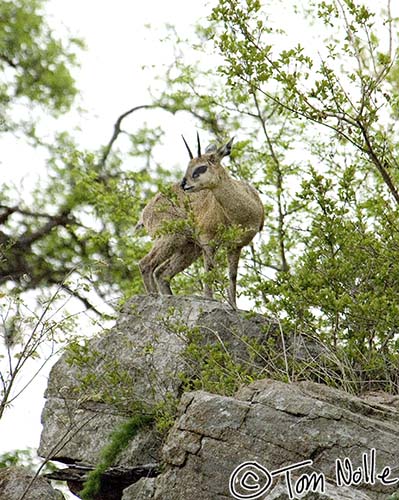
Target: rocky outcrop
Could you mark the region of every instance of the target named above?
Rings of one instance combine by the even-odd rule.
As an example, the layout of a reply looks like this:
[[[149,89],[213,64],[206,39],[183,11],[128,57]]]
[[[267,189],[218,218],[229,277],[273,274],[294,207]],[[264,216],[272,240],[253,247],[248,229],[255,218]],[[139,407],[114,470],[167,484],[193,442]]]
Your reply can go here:
[[[28,470],[21,467],[10,467],[6,468],[0,468],[0,500],[20,500],[25,493],[24,500],[64,500],[64,496],[61,492],[54,489],[52,487],[47,480],[41,477],[35,478],[33,474]]]
[[[325,386],[309,382],[287,384],[271,380],[261,380],[243,388],[233,397],[225,397],[202,392],[186,393],[181,400],[181,414],[170,433],[163,449],[163,459],[167,466],[166,470],[154,480],[143,480],[126,491],[126,500],[187,500],[194,497],[203,500],[225,500],[233,498],[249,498],[250,490],[240,485],[245,473],[251,472],[259,478],[259,483],[253,478],[246,483],[266,490],[260,498],[279,500],[301,497],[294,493],[309,485],[309,492],[304,498],[336,500],[386,500],[389,494],[399,489],[399,412],[391,407],[369,402]],[[290,472],[290,478],[280,469],[302,463],[302,467]],[[233,481],[233,491],[229,491],[230,480]],[[236,469],[246,462],[250,462],[240,470]],[[388,486],[387,481],[396,481]],[[138,492],[146,492],[146,496]]]
[[[399,443],[399,407],[395,398],[374,394],[365,400],[319,384],[304,382],[287,384],[267,379],[243,386],[232,398],[198,391],[182,394],[182,379],[196,379],[198,366],[188,361],[187,350],[194,337],[197,347],[196,356],[206,352],[207,345],[216,346],[249,377],[253,370],[267,375],[269,345],[273,361],[283,368],[289,356],[305,362],[322,363],[323,348],[300,337],[281,339],[280,329],[265,317],[233,310],[220,302],[189,297],[165,297],[149,296],[134,298],[126,304],[115,327],[84,345],[72,347],[56,364],[51,373],[46,396],[40,454],[71,465],[55,476],[67,480],[72,490],[77,494],[89,470],[98,462],[100,452],[116,425],[124,421],[134,408],[153,407],[171,395],[181,398],[178,418],[164,443],[156,429],[147,427],[140,431],[103,477],[103,488],[97,500],[225,500],[235,498],[264,498],[278,500],[299,497],[299,489],[308,487],[309,491],[300,498],[331,500],[384,500],[399,487],[399,483],[384,484],[399,477],[399,458],[396,453]],[[254,345],[266,347],[261,355],[254,349]],[[296,464],[303,464],[293,469],[284,470]]]
[[[252,371],[258,362],[258,369],[262,368],[263,361],[257,358],[247,347],[254,340],[262,344],[268,342],[276,329],[274,324],[262,316],[235,311],[229,306],[216,301],[196,298],[148,296],[132,298],[125,306],[115,327],[84,345],[74,346],[56,363],[51,372],[46,393],[47,400],[42,416],[43,426],[39,454],[64,463],[91,466],[98,462],[100,450],[107,444],[111,431],[126,419],[136,405],[141,408],[151,407],[168,397],[181,395],[181,375],[195,377],[196,366],[187,362],[183,354],[193,336],[203,344],[215,344],[228,351],[231,360]],[[157,464],[160,460],[161,440],[159,434],[153,429],[146,428],[135,437],[113,466],[136,468]]]

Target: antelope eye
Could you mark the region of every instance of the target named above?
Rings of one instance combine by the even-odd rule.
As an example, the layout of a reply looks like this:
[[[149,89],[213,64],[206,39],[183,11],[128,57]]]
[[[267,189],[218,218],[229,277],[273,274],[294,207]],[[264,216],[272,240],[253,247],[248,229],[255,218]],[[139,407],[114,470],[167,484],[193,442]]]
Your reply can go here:
[[[203,165],[198,167],[193,171],[192,178],[198,178],[202,173],[206,172],[208,167],[205,165]]]

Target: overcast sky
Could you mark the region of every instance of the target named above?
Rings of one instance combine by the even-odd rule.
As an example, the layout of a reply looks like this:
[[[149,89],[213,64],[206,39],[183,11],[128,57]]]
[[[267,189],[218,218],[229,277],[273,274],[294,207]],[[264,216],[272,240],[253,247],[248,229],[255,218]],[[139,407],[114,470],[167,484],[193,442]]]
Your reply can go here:
[[[99,118],[98,124],[104,125],[106,133],[110,134],[109,127],[118,115],[133,106],[148,101],[147,89],[151,83],[148,79],[148,72],[143,71],[141,67],[155,65],[159,75],[173,56],[173,48],[171,44],[159,41],[165,24],[174,24],[178,32],[184,36],[189,36],[195,22],[209,11],[204,0],[187,3],[183,0],[148,0],[140,1],[124,0],[85,2],[78,0],[63,1],[53,0],[49,3],[48,11],[54,19],[54,24],[63,23],[75,34],[76,32],[85,39],[88,49],[82,56],[82,67],[78,75],[78,83],[82,91],[83,105],[91,112]]]

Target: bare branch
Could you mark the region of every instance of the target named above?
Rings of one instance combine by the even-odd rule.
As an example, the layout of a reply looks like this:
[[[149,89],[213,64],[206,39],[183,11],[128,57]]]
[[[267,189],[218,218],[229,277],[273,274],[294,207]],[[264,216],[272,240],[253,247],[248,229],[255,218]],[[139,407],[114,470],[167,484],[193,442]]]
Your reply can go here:
[[[43,218],[50,219],[55,216],[48,213],[40,212],[33,212],[30,210],[24,209],[17,205],[13,206],[4,205],[0,204],[0,210],[4,210],[4,213],[0,214],[0,224],[3,224],[12,214],[16,213],[30,217],[37,218]]]
[[[51,232],[52,229],[58,226],[64,226],[75,223],[75,219],[70,216],[69,211],[67,211],[55,216],[49,216],[49,221],[36,231],[32,233],[26,233],[17,240],[15,244],[21,248],[25,248],[30,246],[36,241],[42,238]]]
[[[4,212],[0,214],[0,224],[4,224],[9,218],[10,216],[18,210],[18,207],[9,207],[1,205],[0,204],[0,209],[3,210],[4,210]]]
[[[106,162],[114,144],[122,130],[121,129],[121,125],[124,119],[128,116],[137,111],[144,109],[153,109],[158,106],[151,104],[143,105],[136,106],[130,109],[119,116],[114,125],[114,128],[112,136],[110,140],[105,148],[100,160],[99,165],[104,166]]]
[[[99,316],[103,315],[102,314],[87,298],[80,295],[78,291],[73,289],[64,283],[61,284],[62,289],[66,291],[72,296],[76,298],[83,303],[85,307],[89,310],[91,310],[94,312]]]

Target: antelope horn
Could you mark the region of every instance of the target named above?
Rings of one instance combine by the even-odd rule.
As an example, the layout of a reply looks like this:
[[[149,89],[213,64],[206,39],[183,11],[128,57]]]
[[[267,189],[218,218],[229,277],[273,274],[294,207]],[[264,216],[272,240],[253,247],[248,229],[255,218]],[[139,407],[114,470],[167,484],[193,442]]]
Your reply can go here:
[[[183,135],[182,134],[182,138],[187,149],[190,159],[193,159],[193,155]]]
[[[200,139],[198,131],[197,132],[197,143],[198,153],[198,157],[202,156],[201,155],[201,148]]]

